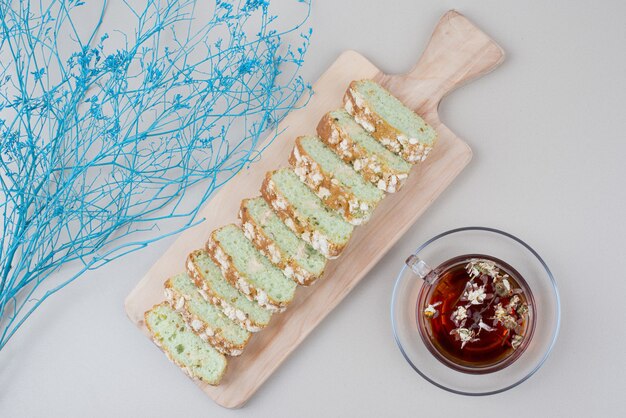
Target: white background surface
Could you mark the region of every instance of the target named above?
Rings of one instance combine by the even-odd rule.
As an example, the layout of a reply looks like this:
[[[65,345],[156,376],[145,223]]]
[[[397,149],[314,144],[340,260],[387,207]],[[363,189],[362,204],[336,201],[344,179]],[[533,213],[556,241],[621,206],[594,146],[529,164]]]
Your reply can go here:
[[[474,149],[474,161],[381,262],[264,385],[243,410],[231,411],[220,408],[202,393],[135,329],[123,312],[123,299],[171,241],[163,242],[86,276],[47,302],[0,355],[0,417],[189,417],[420,416],[424,417],[521,416],[624,416],[623,395],[626,388],[625,262],[626,170],[626,2],[616,1],[464,1],[460,0],[361,2],[357,1],[314,1],[310,23],[315,31],[303,71],[306,79],[313,82],[344,49],[356,49],[387,73],[407,71],[416,61],[439,17],[448,9],[457,8],[500,43],[507,53],[507,60],[495,72],[454,92],[441,104],[441,119]],[[552,356],[536,375],[515,390],[488,398],[468,398],[446,393],[423,380],[408,367],[393,341],[388,310],[394,278],[405,256],[421,242],[442,230],[471,224],[491,226],[515,233],[539,250],[559,282],[563,306],[562,332]]]

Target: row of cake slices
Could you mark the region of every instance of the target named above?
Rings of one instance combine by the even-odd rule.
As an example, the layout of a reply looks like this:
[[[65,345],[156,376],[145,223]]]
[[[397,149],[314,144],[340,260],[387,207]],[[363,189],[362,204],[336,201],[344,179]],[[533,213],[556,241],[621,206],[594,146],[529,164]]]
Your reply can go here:
[[[186,272],[166,280],[165,289],[167,301],[146,312],[146,323],[155,341],[171,359],[193,377],[211,384],[218,384],[227,365],[225,356],[241,355],[252,334],[266,327],[274,313],[284,311],[293,299],[297,285],[308,286],[323,275],[327,259],[337,258],[348,243],[355,225],[365,223],[386,192],[393,193],[400,189],[415,162],[423,160],[431,149],[436,137],[433,129],[371,79],[352,82],[344,97],[344,108],[330,112],[323,117],[317,128],[318,136],[305,136],[297,138],[289,160],[291,166],[267,173],[261,188],[261,197],[243,199],[239,213],[240,226],[231,223],[212,232],[205,248],[188,254]]]

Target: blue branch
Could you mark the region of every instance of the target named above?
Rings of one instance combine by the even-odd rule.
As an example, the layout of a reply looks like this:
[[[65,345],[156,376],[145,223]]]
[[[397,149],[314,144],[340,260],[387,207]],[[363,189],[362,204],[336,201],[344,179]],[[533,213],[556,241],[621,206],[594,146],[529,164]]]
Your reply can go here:
[[[0,238],[0,351],[42,302],[85,273],[196,224],[199,208],[216,190],[262,153],[258,146],[262,135],[277,136],[277,123],[298,104],[302,94],[310,95],[310,87],[298,76],[312,31],[302,29],[310,14],[310,3],[304,2],[302,19],[279,31],[280,19],[270,12],[270,2],[260,0],[234,1],[215,0],[213,14],[208,21],[198,22],[199,12],[208,6],[192,0],[148,0],[139,4],[121,3],[135,23],[132,31],[121,31],[107,14],[112,4],[101,2],[98,16],[82,37],[76,23],[84,2],[76,0],[49,0],[33,3],[26,1],[0,2],[0,208],[2,227]],[[201,199],[193,199],[187,191],[196,186],[202,186]],[[289,35],[298,33],[301,38],[293,40]]]

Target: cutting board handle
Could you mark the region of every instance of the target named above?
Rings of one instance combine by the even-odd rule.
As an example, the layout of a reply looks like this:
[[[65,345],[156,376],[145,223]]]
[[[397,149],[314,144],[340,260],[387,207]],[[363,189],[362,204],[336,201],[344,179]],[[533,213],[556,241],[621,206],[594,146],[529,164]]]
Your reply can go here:
[[[459,86],[494,69],[503,61],[505,54],[500,46],[465,17],[455,10],[451,10],[442,16],[435,29],[424,53],[414,68],[406,74],[403,75],[406,82],[419,84],[420,89],[424,89],[426,84],[432,100],[438,103],[444,96]]]

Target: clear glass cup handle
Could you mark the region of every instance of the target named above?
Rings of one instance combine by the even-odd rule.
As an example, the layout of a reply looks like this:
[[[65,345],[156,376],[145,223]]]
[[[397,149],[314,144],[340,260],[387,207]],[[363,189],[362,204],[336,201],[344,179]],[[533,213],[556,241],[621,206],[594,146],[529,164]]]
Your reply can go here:
[[[405,262],[412,272],[427,283],[427,284],[432,285],[436,277],[433,273],[433,269],[423,260],[416,255],[412,254],[407,258]]]

